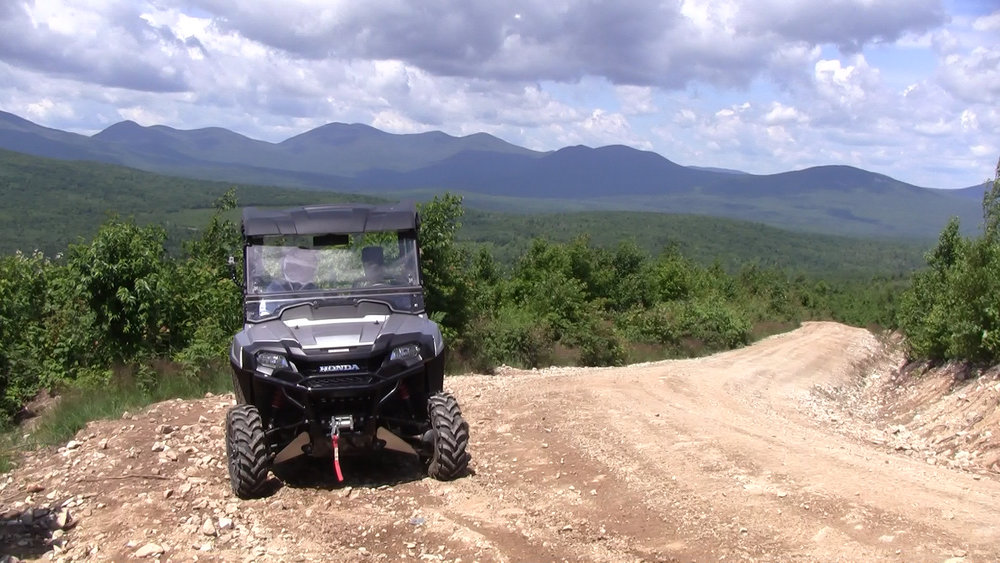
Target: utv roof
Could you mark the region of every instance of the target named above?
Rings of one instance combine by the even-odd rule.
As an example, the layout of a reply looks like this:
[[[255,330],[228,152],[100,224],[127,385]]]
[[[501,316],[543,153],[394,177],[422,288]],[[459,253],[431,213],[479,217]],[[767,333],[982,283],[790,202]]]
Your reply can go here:
[[[249,207],[243,209],[243,236],[347,233],[416,230],[419,222],[415,204],[411,202],[379,205],[355,204],[326,204],[276,210]]]

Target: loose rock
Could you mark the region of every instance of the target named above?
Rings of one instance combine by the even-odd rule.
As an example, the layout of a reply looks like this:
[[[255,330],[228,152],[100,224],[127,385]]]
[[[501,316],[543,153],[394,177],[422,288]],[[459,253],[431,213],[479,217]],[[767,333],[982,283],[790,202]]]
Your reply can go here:
[[[157,555],[164,553],[163,547],[155,543],[147,543],[138,549],[133,555],[135,558],[144,558]]]
[[[217,531],[212,519],[208,518],[203,522],[201,529],[201,533],[207,536],[217,536]]]

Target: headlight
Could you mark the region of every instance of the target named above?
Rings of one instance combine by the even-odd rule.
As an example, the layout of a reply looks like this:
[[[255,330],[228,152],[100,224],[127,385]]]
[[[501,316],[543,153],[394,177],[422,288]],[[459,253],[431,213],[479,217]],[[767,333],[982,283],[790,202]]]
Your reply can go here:
[[[262,351],[257,353],[255,357],[258,366],[268,367],[273,369],[278,368],[288,368],[289,366],[287,359],[283,355],[273,352]]]
[[[416,342],[395,347],[390,354],[389,359],[390,361],[401,360],[412,360],[410,359],[422,360],[420,346]]]

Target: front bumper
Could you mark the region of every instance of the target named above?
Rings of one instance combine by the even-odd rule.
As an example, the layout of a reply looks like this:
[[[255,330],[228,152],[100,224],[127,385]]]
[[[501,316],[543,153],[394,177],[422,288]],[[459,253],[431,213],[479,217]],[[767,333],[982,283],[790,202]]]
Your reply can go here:
[[[351,448],[379,447],[383,442],[375,437],[379,427],[385,427],[415,447],[420,448],[419,438],[429,429],[426,408],[427,397],[442,389],[444,353],[428,361],[418,360],[381,363],[379,370],[354,373],[317,373],[317,365],[291,359],[295,367],[259,370],[249,373],[232,366],[252,385],[254,402],[260,410],[265,423],[265,433],[274,452],[281,450],[305,432],[310,440],[305,452],[317,456],[329,455],[329,440],[340,420],[351,420],[349,427],[338,427],[343,444]]]

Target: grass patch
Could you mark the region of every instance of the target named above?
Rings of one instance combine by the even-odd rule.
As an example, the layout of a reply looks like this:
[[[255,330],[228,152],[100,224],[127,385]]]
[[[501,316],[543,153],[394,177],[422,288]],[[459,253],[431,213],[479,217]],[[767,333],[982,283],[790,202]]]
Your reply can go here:
[[[17,455],[17,450],[14,441],[14,435],[12,431],[8,430],[0,434],[0,474],[5,474],[14,468]]]
[[[95,420],[120,418],[125,411],[136,410],[157,402],[175,398],[186,399],[200,397],[207,393],[224,393],[232,390],[232,381],[228,366],[222,360],[192,375],[184,373],[173,364],[165,362],[155,366],[157,376],[148,384],[141,384],[126,370],[118,370],[111,383],[107,385],[78,386],[65,389],[60,392],[60,400],[51,409],[40,416],[30,431],[22,427],[15,427],[0,434],[0,473],[6,473],[14,467],[21,451],[39,447],[60,444],[69,440],[89,422]]]

